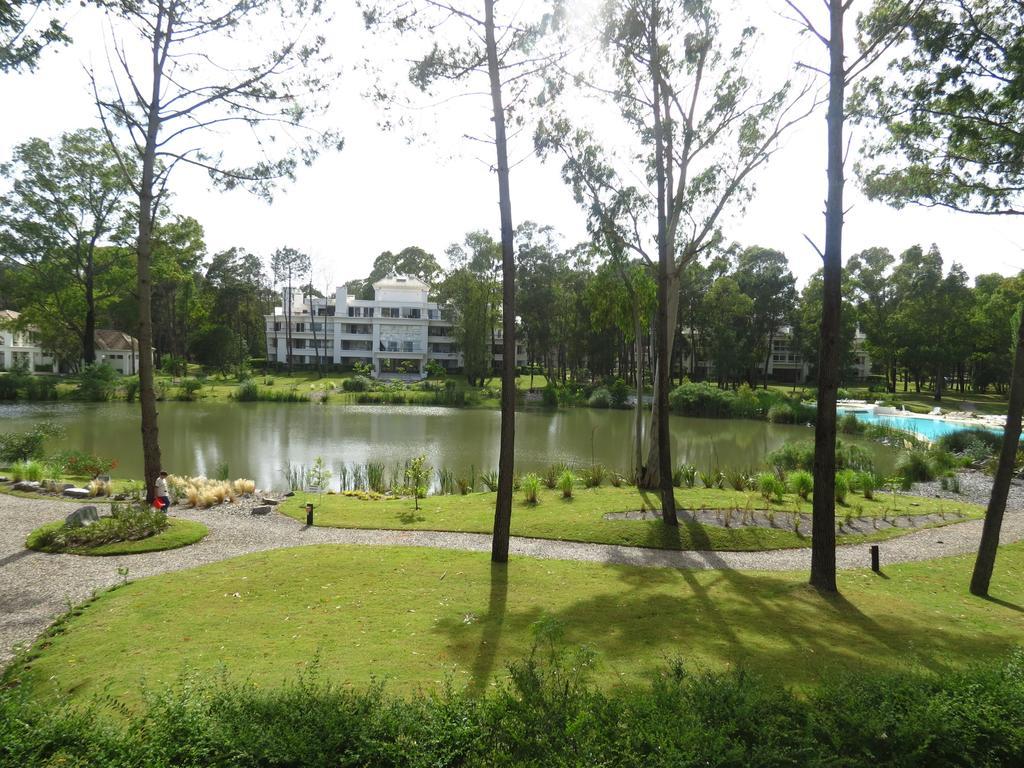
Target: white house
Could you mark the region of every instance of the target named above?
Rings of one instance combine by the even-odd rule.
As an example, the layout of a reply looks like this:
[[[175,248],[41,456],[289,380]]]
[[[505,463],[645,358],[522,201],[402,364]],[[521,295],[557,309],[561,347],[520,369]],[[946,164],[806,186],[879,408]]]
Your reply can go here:
[[[265,318],[268,360],[282,364],[288,363],[287,338],[287,309],[291,309],[291,362],[300,365],[315,365],[318,352],[324,363],[351,365],[358,363],[370,365],[374,375],[403,373],[423,377],[427,361],[435,360],[448,370],[462,368],[463,360],[453,335],[453,326],[444,309],[429,299],[429,285],[414,277],[392,276],[374,282],[374,300],[361,300],[349,295],[346,286],[337,287],[335,295],[323,299],[314,297],[307,303],[298,288],[282,289],[282,305]],[[517,345],[517,365],[525,365],[527,361],[525,346]]]
[[[23,367],[30,372],[42,371],[57,372],[57,363],[40,345],[37,332],[33,329],[15,330],[12,324],[20,318],[20,313],[10,310],[0,310],[0,371]]]
[[[113,330],[103,329],[94,332],[96,364],[107,364],[123,375],[134,375],[138,373],[139,363],[139,344],[137,339],[124,332]]]
[[[20,313],[10,310],[0,310],[0,371],[24,366],[29,372],[59,372],[59,365],[52,355],[41,346],[37,330],[30,326],[24,330],[14,330],[13,323],[19,319]],[[107,364],[123,375],[132,375],[138,372],[139,358],[139,345],[135,338],[121,331],[100,329],[94,335],[97,364]]]

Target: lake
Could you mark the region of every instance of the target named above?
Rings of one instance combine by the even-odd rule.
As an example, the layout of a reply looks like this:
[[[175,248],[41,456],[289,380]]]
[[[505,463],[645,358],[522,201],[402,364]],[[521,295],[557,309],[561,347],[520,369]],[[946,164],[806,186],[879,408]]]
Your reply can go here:
[[[319,404],[163,402],[158,404],[163,466],[173,474],[211,474],[222,461],[228,464],[231,477],[252,477],[260,487],[284,486],[283,468],[289,463],[309,465],[320,455],[336,474],[338,465],[380,460],[389,466],[425,452],[432,467],[452,469],[459,476],[475,465],[477,472],[497,468],[501,414],[495,410],[410,406],[348,406]],[[626,474],[630,468],[632,412],[575,408],[555,411],[527,410],[517,414],[516,463],[520,471],[538,470],[554,462],[588,464],[593,460]],[[26,430],[36,421],[51,420],[63,425],[67,436],[47,449],[74,448],[118,460],[114,476],[142,478],[142,459],[138,404],[116,403],[33,403],[0,405],[0,431]],[[758,469],[769,452],[790,440],[813,440],[812,428],[755,421],[672,417],[671,422],[673,461],[691,463],[699,469]],[[874,453],[877,470],[890,473],[896,456],[891,448],[860,440]]]

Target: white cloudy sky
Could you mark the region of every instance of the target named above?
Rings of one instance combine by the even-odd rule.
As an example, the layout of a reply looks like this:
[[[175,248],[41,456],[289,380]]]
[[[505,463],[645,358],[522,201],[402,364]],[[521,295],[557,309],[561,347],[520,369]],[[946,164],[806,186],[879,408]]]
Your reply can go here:
[[[486,145],[466,140],[463,134],[487,132],[487,96],[469,96],[417,113],[418,127],[432,133],[431,140],[409,143],[407,133],[379,130],[380,112],[359,96],[365,82],[357,68],[363,56],[390,57],[397,54],[364,31],[353,0],[336,0],[336,19],[330,31],[338,62],[348,69],[335,88],[331,117],[347,139],[343,152],[323,156],[267,204],[242,192],[220,193],[209,188],[204,174],[176,170],[173,208],[202,222],[210,251],[238,245],[264,256],[283,244],[298,247],[314,256],[317,277],[339,282],[367,274],[377,253],[416,244],[433,251],[442,261],[445,247],[471,229],[498,230],[497,190]],[[819,267],[818,258],[804,238],[805,233],[819,240],[823,230],[824,114],[811,117],[790,134],[781,150],[757,179],[757,194],[745,210],[725,222],[726,239],[778,248],[786,252],[798,277],[805,278]],[[992,271],[1010,274],[1024,269],[1024,226],[1012,217],[979,217],[914,207],[899,211],[866,200],[851,182],[847,195],[850,208],[845,233],[845,254],[879,244],[897,252],[912,244],[938,244],[947,261],[960,261],[971,275]],[[13,146],[31,136],[51,136],[97,123],[83,66],[103,62],[106,27],[99,12],[76,8],[71,19],[74,46],[47,52],[36,73],[0,76],[0,103],[7,105],[0,126],[0,158],[8,158]],[[532,220],[554,226],[569,244],[585,237],[583,216],[559,177],[558,168],[530,157],[528,140],[513,148],[512,196],[514,221]],[[772,77],[798,59],[820,61],[821,53],[804,38],[797,38],[794,25],[779,16],[781,0],[745,0],[737,5],[764,31],[757,53],[766,76]]]

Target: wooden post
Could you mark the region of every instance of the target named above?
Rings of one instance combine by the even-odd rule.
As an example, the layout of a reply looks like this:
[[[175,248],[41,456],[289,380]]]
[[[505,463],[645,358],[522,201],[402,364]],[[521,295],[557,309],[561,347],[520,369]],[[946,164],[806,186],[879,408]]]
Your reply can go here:
[[[879,545],[871,545],[870,549],[871,561],[871,570],[876,573],[880,572],[880,568]]]

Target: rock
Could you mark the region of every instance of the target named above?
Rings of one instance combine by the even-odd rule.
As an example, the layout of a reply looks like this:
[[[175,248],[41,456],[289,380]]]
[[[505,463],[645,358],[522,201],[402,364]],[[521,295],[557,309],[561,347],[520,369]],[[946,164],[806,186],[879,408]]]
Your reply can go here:
[[[280,503],[279,500],[274,499],[269,497],[262,497],[260,502],[264,505],[276,506]]]
[[[65,490],[76,487],[73,483],[60,483],[59,488],[60,492],[63,492]]]
[[[283,495],[286,497],[291,497],[295,495],[293,490],[288,492]]]
[[[0,482],[9,482],[9,478],[8,478],[4,476],[0,476]]]
[[[35,481],[27,481],[26,480],[15,482],[12,486],[12,490],[31,492],[35,492],[40,490],[40,483]]]
[[[120,493],[113,496],[113,500],[118,501],[125,501],[129,499],[129,494],[125,493]]]
[[[273,507],[269,505],[259,505],[261,506],[256,506],[251,509],[251,515],[265,515],[270,513]]]
[[[66,525],[73,528],[91,525],[99,520],[99,515],[95,506],[84,506],[76,510],[67,516],[65,520]]]
[[[69,487],[71,488],[66,488],[62,491],[62,495],[72,498],[79,499],[83,499],[90,498],[91,494],[89,490],[85,488],[75,487]]]

